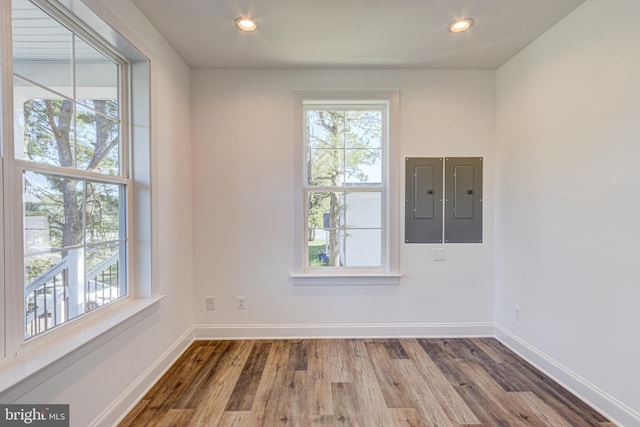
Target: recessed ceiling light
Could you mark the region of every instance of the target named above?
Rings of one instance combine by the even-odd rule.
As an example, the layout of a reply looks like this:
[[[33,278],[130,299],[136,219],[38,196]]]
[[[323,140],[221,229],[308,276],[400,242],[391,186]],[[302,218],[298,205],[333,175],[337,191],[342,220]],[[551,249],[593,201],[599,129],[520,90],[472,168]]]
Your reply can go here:
[[[246,32],[250,32],[255,31],[258,27],[258,23],[255,19],[250,17],[243,16],[235,19],[234,22],[236,27],[241,30]]]
[[[462,18],[464,19],[460,19],[456,20],[449,24],[449,31],[456,33],[467,31],[474,24],[474,20],[470,18]]]

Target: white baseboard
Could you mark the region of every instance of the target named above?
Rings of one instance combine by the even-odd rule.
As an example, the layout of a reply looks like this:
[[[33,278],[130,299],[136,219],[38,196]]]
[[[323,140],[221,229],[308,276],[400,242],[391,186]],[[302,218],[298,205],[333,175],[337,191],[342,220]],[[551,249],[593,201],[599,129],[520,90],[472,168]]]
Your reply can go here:
[[[116,426],[135,406],[140,400],[176,361],[194,340],[193,328],[190,328],[168,349],[135,381],[90,424],[91,427]]]
[[[420,323],[396,324],[286,324],[282,325],[250,324],[194,325],[194,339],[260,339],[325,338],[379,338],[390,337],[394,338],[413,337],[488,337],[494,335],[494,325],[491,321],[481,323],[442,323],[424,324]]]
[[[494,337],[530,363],[605,416],[618,426],[640,426],[640,414],[617,400],[588,381],[529,344],[502,326],[496,324]]]

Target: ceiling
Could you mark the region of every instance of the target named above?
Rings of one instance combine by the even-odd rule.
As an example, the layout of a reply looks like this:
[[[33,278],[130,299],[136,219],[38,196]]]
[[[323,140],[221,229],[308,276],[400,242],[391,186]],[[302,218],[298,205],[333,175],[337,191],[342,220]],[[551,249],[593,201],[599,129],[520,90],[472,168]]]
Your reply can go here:
[[[179,0],[132,0],[192,68],[485,68],[494,70],[580,5],[585,0]],[[259,21],[260,28],[255,33],[243,33],[234,27],[234,18],[248,14]],[[453,34],[446,29],[449,23],[461,17],[472,17],[476,23],[467,33]]]

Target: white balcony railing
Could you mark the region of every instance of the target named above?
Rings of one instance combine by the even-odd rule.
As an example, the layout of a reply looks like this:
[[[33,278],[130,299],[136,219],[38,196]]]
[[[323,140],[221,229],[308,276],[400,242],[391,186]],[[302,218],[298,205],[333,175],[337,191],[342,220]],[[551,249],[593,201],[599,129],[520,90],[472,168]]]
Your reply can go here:
[[[67,321],[108,303],[126,294],[126,288],[120,279],[122,271],[119,251],[116,251],[97,265],[85,275],[84,270],[84,259],[82,249],[71,249],[62,260],[34,280],[25,287],[25,338],[30,338],[46,331]]]

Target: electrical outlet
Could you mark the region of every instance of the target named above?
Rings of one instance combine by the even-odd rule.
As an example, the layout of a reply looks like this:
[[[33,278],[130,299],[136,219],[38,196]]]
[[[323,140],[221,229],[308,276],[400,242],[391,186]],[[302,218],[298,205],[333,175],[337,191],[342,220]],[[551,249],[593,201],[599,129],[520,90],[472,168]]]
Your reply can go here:
[[[208,310],[215,310],[215,297],[206,297],[205,300],[205,309]]]
[[[444,248],[435,248],[434,250],[433,248],[434,261],[444,261],[445,259],[445,252]]]
[[[515,305],[515,309],[514,314],[515,320],[520,321],[518,322],[522,321],[522,309],[519,305]]]
[[[236,299],[236,308],[240,310],[246,309],[245,301],[246,297],[244,296],[237,296]]]

